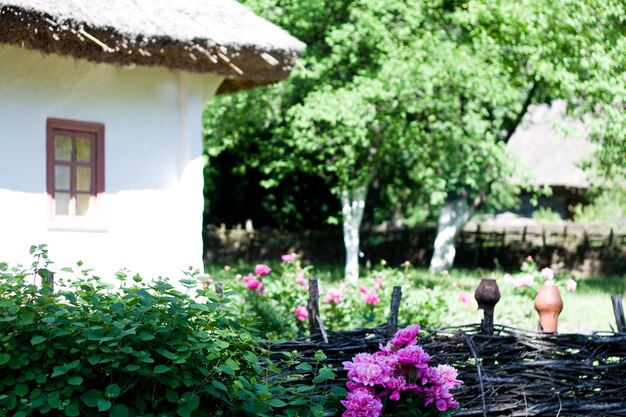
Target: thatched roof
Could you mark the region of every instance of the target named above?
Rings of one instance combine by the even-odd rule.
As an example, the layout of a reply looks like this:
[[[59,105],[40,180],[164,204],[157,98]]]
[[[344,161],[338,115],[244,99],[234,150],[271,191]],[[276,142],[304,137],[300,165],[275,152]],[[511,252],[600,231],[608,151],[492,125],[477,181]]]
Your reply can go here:
[[[532,176],[530,180],[531,184],[538,185],[561,186],[575,188],[587,188],[590,184],[590,173],[583,170],[580,166],[582,162],[591,158],[594,151],[594,146],[587,138],[588,132],[582,122],[565,118],[566,104],[563,100],[556,100],[550,105],[546,104],[531,106],[521,124],[508,142],[507,147],[519,161],[529,169]]]
[[[305,45],[277,26],[257,16],[251,11],[234,0],[0,0],[0,42],[99,62],[130,65],[162,66],[196,72],[212,72],[227,76],[219,92],[227,92],[277,82],[288,75]]]

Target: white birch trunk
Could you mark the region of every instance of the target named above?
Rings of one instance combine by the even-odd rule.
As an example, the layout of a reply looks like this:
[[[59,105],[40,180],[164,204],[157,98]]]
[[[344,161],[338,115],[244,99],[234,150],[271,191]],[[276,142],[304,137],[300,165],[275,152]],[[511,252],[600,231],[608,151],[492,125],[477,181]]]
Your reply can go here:
[[[438,223],[437,233],[434,245],[434,252],[430,263],[429,272],[435,273],[450,269],[452,267],[456,252],[455,247],[455,238],[459,232],[469,220],[472,211],[467,203],[466,199],[461,197],[453,199],[447,200],[440,212]]]
[[[340,194],[342,209],[343,233],[346,252],[345,278],[353,282],[358,280],[359,274],[359,265],[360,239],[359,232],[365,206],[366,188],[364,185],[351,190],[344,189]]]

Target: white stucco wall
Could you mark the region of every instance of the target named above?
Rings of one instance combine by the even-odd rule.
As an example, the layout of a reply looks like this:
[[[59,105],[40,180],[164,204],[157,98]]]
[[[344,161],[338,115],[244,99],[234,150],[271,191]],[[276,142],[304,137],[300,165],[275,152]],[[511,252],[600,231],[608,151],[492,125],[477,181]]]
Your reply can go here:
[[[69,266],[80,260],[104,276],[124,266],[145,275],[180,275],[179,271],[189,266],[202,267],[202,249],[202,108],[222,81],[222,77],[210,74],[199,75],[159,68],[134,67],[130,68],[99,64],[0,45],[0,261],[30,263],[28,251],[31,244],[48,243],[51,257],[58,267]],[[49,224],[46,191],[46,121],[49,117],[101,123],[105,124],[105,193],[101,198],[106,232],[52,231]]]

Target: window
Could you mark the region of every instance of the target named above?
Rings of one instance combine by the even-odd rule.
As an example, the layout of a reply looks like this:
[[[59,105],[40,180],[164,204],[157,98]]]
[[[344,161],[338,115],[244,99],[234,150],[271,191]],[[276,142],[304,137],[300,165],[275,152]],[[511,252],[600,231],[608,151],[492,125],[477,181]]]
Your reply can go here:
[[[97,196],[104,192],[104,125],[100,124],[57,119],[47,119],[47,192],[50,197],[50,211],[52,220],[71,223],[92,222],[98,220]]]

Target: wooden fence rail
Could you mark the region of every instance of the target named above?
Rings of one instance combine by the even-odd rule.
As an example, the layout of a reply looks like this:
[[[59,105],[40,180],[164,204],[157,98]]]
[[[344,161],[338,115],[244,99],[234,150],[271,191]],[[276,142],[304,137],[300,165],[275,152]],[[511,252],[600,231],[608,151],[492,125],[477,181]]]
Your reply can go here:
[[[488,268],[501,267],[511,270],[517,269],[528,255],[533,255],[541,264],[558,266],[560,270],[575,270],[587,275],[602,273],[618,273],[626,271],[626,236],[624,232],[606,228],[583,226],[573,224],[553,225],[493,226],[482,224],[468,224],[457,238],[457,256],[454,265],[462,267],[481,267]],[[215,262],[229,263],[235,260],[258,261],[270,259],[278,259],[281,254],[291,250],[302,253],[305,259],[312,262],[339,263],[343,262],[342,236],[339,230],[288,232],[268,229],[254,230],[215,228],[207,228],[205,236],[205,259],[208,263]],[[430,260],[436,229],[436,225],[423,225],[411,229],[395,230],[361,230],[361,248],[367,261],[374,262],[384,259],[391,264],[399,264],[407,260],[416,265],[426,266]]]

